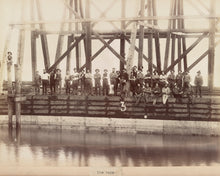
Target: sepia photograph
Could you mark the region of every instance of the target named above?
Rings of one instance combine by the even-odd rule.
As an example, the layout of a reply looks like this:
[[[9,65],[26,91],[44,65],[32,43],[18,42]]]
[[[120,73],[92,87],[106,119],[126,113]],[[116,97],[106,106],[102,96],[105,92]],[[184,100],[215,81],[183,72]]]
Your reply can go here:
[[[220,0],[0,0],[0,176],[219,176],[220,172],[220,77],[220,10]]]

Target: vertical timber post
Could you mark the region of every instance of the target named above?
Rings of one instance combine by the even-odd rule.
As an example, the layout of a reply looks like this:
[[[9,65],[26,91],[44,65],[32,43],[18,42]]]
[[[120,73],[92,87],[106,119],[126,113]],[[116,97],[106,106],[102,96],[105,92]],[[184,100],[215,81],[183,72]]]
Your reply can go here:
[[[185,36],[182,36],[182,48],[183,54],[186,50],[186,40]],[[185,72],[187,69],[187,55],[185,55],[183,59],[184,69]],[[184,13],[183,8],[183,0],[180,0],[180,13],[182,17],[184,15],[183,11]],[[181,20],[181,26],[183,30],[185,28],[184,19]]]
[[[168,21],[168,30],[166,40],[165,52],[164,61],[164,70],[167,68],[168,64],[169,55],[170,47],[170,43],[171,33],[170,31],[172,27],[173,22],[170,18]],[[174,1],[176,0],[171,0],[170,8],[170,12],[169,15],[172,16],[174,15],[174,9],[175,3]],[[173,43],[173,40],[172,41]]]
[[[148,56],[149,60],[148,65],[148,69],[152,75],[152,40],[153,36],[152,31],[151,29],[149,36],[148,37]],[[151,15],[151,9],[152,5],[151,0],[149,0],[147,1],[148,7],[147,6],[148,10],[147,8],[148,11],[148,17],[152,16]],[[150,20],[147,21],[149,22],[147,23],[152,24],[152,21]]]
[[[124,34],[123,32],[120,36],[120,54],[124,59],[125,57],[125,41]],[[121,0],[121,17],[124,18],[125,18],[125,14],[126,0]],[[122,21],[121,24],[121,29],[122,31],[125,30],[125,21]],[[120,70],[121,72],[124,68],[124,63],[120,61]]]
[[[86,58],[86,69],[90,70],[91,72],[91,22],[86,22],[86,54],[85,52]],[[86,0],[85,9],[85,16],[88,20],[90,17],[90,0]]]
[[[25,35],[25,31],[24,29],[20,29],[19,32],[18,45],[17,54],[18,58],[17,59],[17,64],[15,64],[15,99],[15,104],[16,124],[16,128],[20,128],[21,122],[21,104],[20,99],[21,95],[21,91],[22,73],[23,66],[24,50]],[[22,4],[22,8],[21,21],[24,21],[24,1]]]
[[[50,66],[50,61],[49,54],[48,43],[46,34],[40,34],[41,41],[43,54],[44,58],[45,69],[48,70]],[[39,20],[42,20],[42,16],[40,2],[39,0],[36,0],[36,6],[37,4],[36,8],[37,6],[38,16]],[[38,25],[40,26],[40,29],[45,31],[45,25],[43,24]]]
[[[144,33],[144,25],[140,25],[139,30],[139,44],[138,59],[138,68],[141,68],[143,65],[143,49]],[[145,0],[141,0],[140,7],[140,17],[143,18],[144,16],[145,4]]]
[[[209,46],[208,63],[208,83],[209,91],[212,92],[214,87],[213,82],[214,84],[214,65],[215,49],[215,30],[216,26],[215,22],[215,18],[211,18],[209,23],[210,30],[209,41]],[[215,0],[211,0],[210,3],[210,16],[215,16]]]
[[[76,62],[76,68],[78,72],[81,65],[81,43],[77,43],[75,48]],[[79,11],[78,8],[78,0],[74,0],[74,5],[76,13],[77,12]],[[77,33],[79,29],[79,26],[76,22],[75,29]],[[75,18],[77,19],[76,15]]]
[[[178,36],[177,40],[178,46],[178,58],[181,54],[181,36]],[[181,3],[180,5],[180,0],[177,0],[177,15],[180,16],[181,15],[180,13]],[[179,72],[182,68],[182,63],[181,65],[182,60],[181,59],[178,63],[178,70]],[[178,28],[180,31],[181,27],[181,20],[183,19],[178,19],[177,23],[178,21]]]
[[[155,49],[156,53],[157,69],[158,73],[161,74],[161,60],[160,47],[159,32],[157,31],[156,30],[154,34],[155,34],[154,38],[155,36]],[[153,0],[152,3],[153,16],[157,16],[156,6],[156,2],[157,1]],[[155,20],[153,21],[154,25],[158,25],[157,20]]]
[[[34,83],[36,73],[37,69],[37,62],[36,58],[37,60],[36,56],[37,52],[36,54],[36,33],[35,31],[31,31],[31,53],[32,69],[32,82]],[[30,3],[31,9],[30,7],[31,12],[30,10],[31,15],[31,19],[33,22],[35,18],[34,17],[34,0],[31,0]],[[33,24],[30,26],[33,28],[35,28],[35,25]]]
[[[70,72],[71,60],[72,51],[67,55],[66,66],[66,74],[69,70]],[[68,36],[67,44],[67,48],[70,46],[73,41],[73,34],[69,35],[71,36]],[[68,30],[72,32],[73,28],[72,30],[72,23],[69,23]],[[69,0],[69,4],[72,9],[73,7],[73,0]],[[69,9],[69,20],[72,20],[72,13]],[[78,25],[77,23],[74,25]]]
[[[8,56],[7,61],[7,80],[8,96],[8,123],[9,127],[12,127],[12,123],[13,111],[13,96],[12,92],[13,94],[12,87],[12,76],[11,69],[13,60],[12,62],[12,56]]]

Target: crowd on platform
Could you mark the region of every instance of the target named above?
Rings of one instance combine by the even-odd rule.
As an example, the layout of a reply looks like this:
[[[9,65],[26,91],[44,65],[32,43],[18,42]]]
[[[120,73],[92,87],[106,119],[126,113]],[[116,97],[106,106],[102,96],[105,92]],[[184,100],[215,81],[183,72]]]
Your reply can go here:
[[[194,91],[196,97],[198,96],[202,97],[201,88],[203,84],[203,78],[200,71],[198,71],[194,79],[195,91],[191,85],[191,77],[188,71],[185,72],[179,71],[176,75],[173,69],[167,76],[163,71],[159,74],[155,69],[152,73],[148,70],[145,75],[143,72],[143,68],[138,69],[135,65],[129,74],[126,69],[123,69],[122,72],[116,70],[114,67],[109,74],[107,69],[102,70],[104,71],[102,75],[100,74],[100,70],[96,69],[94,74],[91,73],[90,70],[83,70],[79,73],[75,67],[72,74],[68,71],[67,72],[64,79],[64,85],[66,94],[81,95],[102,95],[106,96],[111,95],[124,97],[133,96],[137,97],[137,104],[142,98],[146,101],[152,97],[155,105],[157,98],[162,97],[164,105],[170,96],[174,97],[181,101],[181,97],[188,97],[190,101],[192,97]],[[60,69],[56,69],[49,74],[44,70],[41,76],[37,70],[35,81],[35,92],[39,95],[41,84],[43,89],[42,93],[46,94],[49,92],[52,94],[61,93],[62,87],[62,78]],[[49,87],[50,91],[48,91]]]

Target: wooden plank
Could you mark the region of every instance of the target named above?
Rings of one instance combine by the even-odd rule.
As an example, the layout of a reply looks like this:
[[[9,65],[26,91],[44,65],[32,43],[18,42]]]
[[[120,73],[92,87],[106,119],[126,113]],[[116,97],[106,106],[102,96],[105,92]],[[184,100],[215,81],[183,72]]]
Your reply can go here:
[[[51,114],[67,114],[67,110],[63,110],[58,109],[54,110],[51,110]]]
[[[58,105],[56,106],[50,106],[51,111],[52,110],[57,109],[58,110],[63,109],[67,109],[67,105],[62,106],[64,105]]]
[[[168,112],[171,113],[188,113],[188,109],[168,109]]]
[[[104,106],[93,106],[89,105],[88,108],[88,110],[94,110],[101,111],[106,110],[106,107]]]
[[[85,106],[69,106],[69,110],[84,110],[85,112]]]

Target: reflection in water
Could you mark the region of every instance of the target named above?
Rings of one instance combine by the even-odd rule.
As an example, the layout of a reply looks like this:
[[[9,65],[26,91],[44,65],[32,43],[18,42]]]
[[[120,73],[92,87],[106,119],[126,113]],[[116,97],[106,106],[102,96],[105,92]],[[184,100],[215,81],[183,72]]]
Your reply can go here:
[[[132,134],[106,133],[90,132],[69,131],[28,128],[13,131],[6,128],[0,128],[0,166],[169,166],[214,165],[220,165],[220,137],[192,136],[162,135]]]

